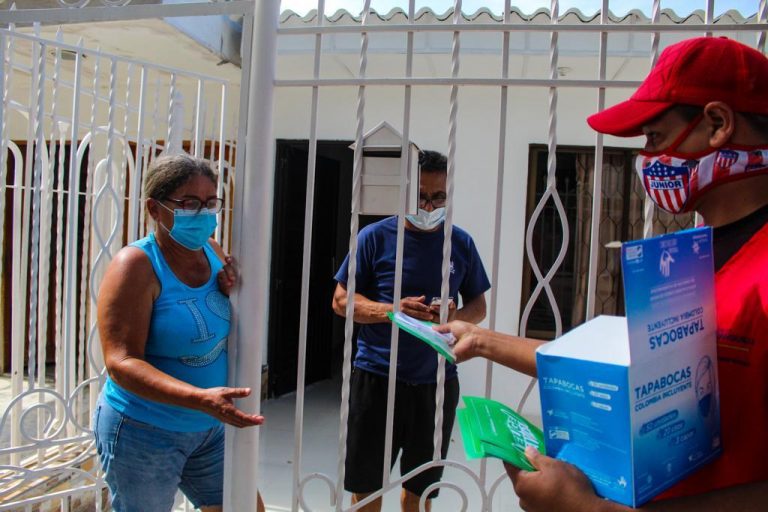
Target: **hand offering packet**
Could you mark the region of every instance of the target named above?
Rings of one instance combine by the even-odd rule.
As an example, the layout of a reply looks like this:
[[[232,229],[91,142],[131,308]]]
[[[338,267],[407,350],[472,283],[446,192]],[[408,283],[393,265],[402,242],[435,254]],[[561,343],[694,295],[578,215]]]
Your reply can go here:
[[[451,348],[456,338],[451,333],[445,334],[435,331],[432,327],[434,323],[417,319],[409,316],[401,312],[393,313],[388,311],[387,315],[392,322],[399,328],[405,331],[429,345],[446,359],[449,363],[455,363],[456,358]]]

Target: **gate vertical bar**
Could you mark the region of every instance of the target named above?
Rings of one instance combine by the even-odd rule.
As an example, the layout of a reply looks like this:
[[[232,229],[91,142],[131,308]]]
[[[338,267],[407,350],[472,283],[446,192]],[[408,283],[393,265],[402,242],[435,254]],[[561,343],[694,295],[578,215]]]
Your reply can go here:
[[[385,488],[390,482],[392,454],[394,413],[397,367],[399,348],[399,329],[391,328],[387,404],[386,409],[385,432],[384,459],[382,484]],[[402,288],[403,255],[404,247],[404,215],[398,215],[395,260],[395,268],[393,298],[393,312],[400,311],[400,304]],[[361,78],[364,74],[363,70],[367,71],[368,49],[368,36],[366,32],[364,44],[361,48]],[[400,176],[399,200],[400,210],[403,214],[405,201],[405,176]],[[358,118],[358,127],[364,126],[364,117],[365,97],[362,102],[358,104],[357,114]],[[371,0],[365,0],[365,16],[363,24],[367,24],[368,19],[371,14]],[[362,151],[363,147],[355,149]],[[364,92],[363,86],[360,92]]]
[[[307,175],[305,197],[304,229],[301,280],[297,375],[294,432],[293,477],[293,488],[292,509],[297,511],[299,506],[299,498],[302,491],[300,484],[302,456],[306,361],[309,291],[311,265],[313,214],[315,195],[316,162],[317,158],[317,136],[319,88],[316,84],[312,89],[310,124],[310,133],[307,164]],[[322,42],[322,34],[318,33],[315,37],[313,76],[315,80],[319,79],[320,73]],[[325,14],[325,0],[319,0],[317,14],[317,26],[322,27]]]
[[[250,59],[250,65],[243,63],[243,84],[247,68],[249,73],[246,101],[239,104],[247,107],[247,120],[244,126],[241,116],[241,135],[245,128],[245,138],[239,138],[238,177],[234,215],[233,252],[242,264],[242,285],[233,298],[235,317],[234,344],[238,350],[235,366],[229,373],[235,377],[233,384],[249,386],[252,391],[250,396],[239,401],[239,406],[250,413],[260,410],[262,343],[267,337],[271,235],[274,187],[273,157],[274,151],[272,128],[277,29],[279,17],[279,2],[268,0],[256,2],[253,17],[244,15],[244,24],[253,23],[252,35],[244,29],[244,58]],[[253,510],[257,501],[259,443],[259,428],[249,428],[238,430],[228,426],[227,435],[233,441],[227,444],[225,455],[225,483],[224,510],[229,512]],[[244,230],[244,219],[248,219],[248,232]]]
[[[204,96],[205,94],[203,80],[198,80],[198,84],[196,99],[195,115],[194,116],[195,121],[193,146],[194,150],[194,156],[201,159],[204,155],[204,150],[203,143],[204,137],[203,135],[205,127]]]
[[[61,366],[62,383],[60,389],[69,390],[75,388],[71,384],[71,379],[77,371],[69,371],[70,367],[69,361],[75,352],[77,344],[78,313],[77,302],[78,270],[78,256],[77,252],[79,235],[78,222],[79,189],[80,185],[81,169],[79,154],[80,92],[82,84],[83,53],[78,51],[75,57],[73,81],[72,102],[72,110],[70,140],[68,197],[67,212],[67,229],[65,263],[67,269],[65,273],[64,293],[66,308],[63,315],[62,359],[57,362],[57,367]],[[82,46],[82,39],[78,45]]]
[[[130,223],[130,218],[125,218],[131,212],[125,203],[132,203],[130,194],[129,181],[135,181],[133,172],[135,171],[135,159],[130,149],[129,135],[129,123],[131,112],[130,108],[134,81],[133,75],[134,63],[128,63],[125,73],[125,77],[123,81],[119,80],[125,84],[125,92],[123,110],[123,116],[122,131],[117,131],[121,148],[119,152],[119,165],[118,184],[119,190],[118,194],[121,199],[120,203],[121,217],[121,232],[123,231],[126,220]],[[120,237],[121,243],[127,243],[128,234],[126,233],[125,238]],[[116,107],[121,108],[118,100]]]
[[[45,65],[45,56],[48,46],[44,44],[38,44],[33,55],[37,60],[36,84],[37,88],[34,126],[35,130],[35,140],[32,187],[30,191],[32,203],[31,231],[30,280],[29,313],[28,336],[29,344],[28,367],[29,389],[35,389],[37,373],[40,369],[37,364],[37,354],[39,340],[43,333],[39,333],[38,316],[40,262],[42,258],[40,237],[42,214],[42,203],[44,162],[46,158],[44,128],[46,66]]]
[[[27,367],[29,389],[33,389],[37,386],[35,380],[40,370],[37,365],[38,323],[38,313],[37,306],[40,300],[38,295],[40,288],[39,278],[40,274],[41,248],[40,235],[42,216],[43,188],[46,184],[43,181],[44,164],[47,157],[45,150],[45,54],[48,48],[46,44],[39,43],[35,46],[37,50],[36,73],[37,78],[36,82],[37,88],[35,114],[35,142],[32,181],[32,187],[30,191],[32,204],[32,227],[30,249],[31,249],[29,283],[30,283],[29,328],[28,334],[29,348]]]
[[[66,143],[65,124],[57,121],[57,107],[60,103],[61,79],[61,48],[57,46],[55,52],[55,67],[53,81],[55,91],[51,117],[52,123],[49,162],[56,162],[57,175],[55,184],[57,197],[56,206],[56,238],[54,318],[55,332],[55,361],[61,360],[62,354],[64,305],[63,300],[63,281],[66,268],[64,264],[64,243],[63,218],[65,195],[65,161]],[[57,391],[64,391],[60,365],[55,364],[54,380]],[[56,407],[56,417],[62,417],[65,413],[64,404],[58,403]],[[60,28],[56,37],[58,43],[63,42],[63,34]],[[54,148],[58,145],[58,155]]]
[[[29,237],[33,230],[29,225],[34,214],[31,204],[34,202],[35,190],[34,174],[35,128],[36,111],[33,107],[36,103],[38,89],[39,69],[35,59],[39,51],[39,42],[34,42],[30,56],[31,79],[29,92],[27,137],[24,160],[24,175],[23,202],[19,201],[20,215],[22,225],[21,244],[14,247],[18,264],[15,269],[20,275],[19,296],[27,297],[28,288],[33,280],[29,280],[30,248],[30,241]],[[20,378],[21,388],[11,390],[14,396],[18,395],[23,387],[24,371],[24,342],[29,341],[26,336],[33,336],[33,332],[25,329],[25,325],[29,327],[34,324],[26,324],[35,309],[30,307],[30,301],[15,308],[19,313],[18,334],[21,345],[17,346],[14,361],[17,365],[16,370],[12,370],[14,377]],[[28,362],[28,377],[34,373],[34,359]],[[30,377],[28,384],[29,389],[34,389],[34,380]],[[20,425],[14,423],[14,430],[20,430]],[[29,342],[30,351],[33,344]],[[17,445],[12,441],[13,447]]]
[[[364,120],[363,115],[365,104],[365,85],[359,85],[358,90],[356,108],[356,122],[351,199],[347,297],[345,316],[343,357],[342,364],[342,383],[340,413],[336,497],[336,511],[340,512],[343,507],[343,485],[345,477],[346,444],[347,440],[347,426],[349,411],[350,383],[352,363],[352,340],[354,332],[354,315],[357,263],[357,236],[359,229],[360,199],[362,176]],[[370,6],[370,0],[365,0],[361,17],[361,46],[359,66],[359,77],[364,77],[367,64],[366,54],[368,41],[365,29]]]
[[[6,34],[0,34],[0,258],[0,268],[4,268],[5,256],[4,252],[5,244],[5,219],[7,206],[5,201],[7,184],[7,158],[9,137],[7,121],[11,82],[11,77],[13,70],[13,38],[9,36],[6,47]],[[13,260],[12,258],[7,272],[15,276]],[[11,342],[12,352],[11,358],[13,362],[13,352],[16,348],[13,338],[3,343]],[[14,197],[14,209],[18,189],[13,191]],[[12,426],[12,437],[17,432],[17,428]],[[20,168],[15,156],[14,161],[16,169]],[[14,172],[14,181],[18,180],[18,173]],[[15,235],[11,240],[16,243]],[[15,278],[11,281],[15,285]],[[15,316],[12,312],[12,321]],[[11,411],[12,416],[16,410]],[[7,53],[7,66],[6,63],[6,51]],[[12,463],[15,458],[12,456]]]
[[[643,220],[644,218],[643,238],[648,238],[653,236],[653,223],[654,205],[650,197],[646,194],[644,199]],[[653,33],[651,40],[651,70],[656,64],[659,53],[660,34],[658,31]],[[658,25],[660,18],[660,0],[653,0],[651,21],[653,25]]]
[[[490,330],[496,330],[496,324],[498,297],[498,290],[500,259],[503,204],[504,177],[506,150],[506,138],[508,102],[508,86],[502,86],[500,90],[499,129],[497,167],[497,175],[493,240],[491,271],[492,286],[490,292],[490,299],[488,311],[489,322],[488,326]],[[501,70],[502,79],[507,79],[509,75],[509,53],[510,33],[506,31],[502,35]],[[494,362],[487,360],[486,365],[484,396],[490,398],[492,390]],[[480,461],[479,479],[484,488],[487,478],[488,462],[485,458]],[[511,0],[505,0],[504,4],[503,23],[508,25],[511,8]],[[484,502],[483,507],[490,506]]]
[[[543,290],[549,302],[555,326],[555,337],[562,335],[562,319],[557,301],[551,286],[551,282],[564,260],[569,242],[569,228],[566,214],[556,186],[557,178],[557,117],[558,85],[551,85],[549,89],[548,105],[547,170],[546,190],[532,213],[526,232],[525,245],[528,258],[537,283],[524,309],[521,319],[522,336],[526,334],[528,321],[534,304]],[[536,223],[550,197],[553,202],[558,214],[562,231],[562,240],[560,250],[546,275],[542,275],[533,250],[533,235]],[[551,0],[551,21],[553,28],[550,38],[550,80],[554,82],[558,78],[559,34],[556,26],[559,21],[559,0]],[[517,405],[517,411],[520,412],[538,380],[533,376]]]
[[[8,149],[7,114],[7,104],[9,99],[10,81],[9,77],[10,73],[10,58],[8,67],[6,64],[6,38],[5,34],[0,33],[0,255],[3,259],[0,262],[0,268],[4,268],[5,228],[6,202],[5,203],[7,184],[7,153]],[[9,268],[5,271],[10,273],[12,269]]]
[[[706,0],[705,23],[707,25],[714,25],[714,12],[715,0]],[[703,224],[703,218],[700,213],[694,211],[694,226],[698,225]],[[710,29],[705,32],[705,36],[709,37],[713,37],[713,33]]]
[[[231,171],[230,167],[225,160],[226,154],[225,150],[226,138],[225,138],[227,94],[227,85],[221,85],[221,107],[219,126],[218,151],[218,173],[219,177],[217,187],[217,197],[225,197],[224,188],[225,177],[229,181]],[[219,221],[216,231],[216,239],[221,245],[225,252],[229,254],[229,237],[226,237],[226,244],[224,234],[229,231],[224,229],[223,223]],[[211,148],[211,155],[210,159],[213,163],[216,147],[215,138],[212,135]],[[226,223],[231,226],[231,220],[232,216],[229,212],[226,216]],[[220,212],[219,217],[224,217],[224,212]],[[232,205],[227,205],[231,212]],[[231,199],[227,194],[227,199]]]
[[[81,299],[81,329],[87,330],[87,334],[81,331],[80,345],[71,347],[70,364],[71,378],[75,379],[75,385],[98,371],[96,361],[92,359],[92,348],[97,343],[98,337],[95,310],[97,287],[94,270],[99,263],[98,254],[94,255],[93,244],[99,240],[98,229],[98,193],[96,189],[98,183],[95,178],[100,165],[97,161],[97,136],[99,132],[98,117],[100,96],[102,51],[98,48],[93,69],[94,77],[92,84],[92,99],[88,150],[89,150],[86,179],[85,209],[82,254]],[[99,387],[94,381],[90,387],[89,399],[92,404],[95,400]]]
[[[756,22],[765,25],[768,21],[768,0],[760,0],[757,14],[756,18]],[[765,52],[766,42],[766,31],[764,30],[757,33],[757,47],[761,52]]]
[[[446,189],[448,202],[445,211],[443,248],[442,249],[440,324],[448,323],[448,297],[450,293],[450,270],[451,264],[455,175],[458,120],[458,98],[459,86],[454,84],[451,88],[449,104],[449,122]],[[441,449],[443,438],[443,417],[445,370],[445,358],[439,356],[436,377],[436,398],[435,427],[433,435],[433,460],[439,460],[441,456]],[[452,24],[457,27],[452,36],[451,75],[453,79],[458,78],[460,65],[460,31],[459,27],[462,16],[462,0],[455,0]]]
[[[593,319],[595,312],[597,273],[597,266],[599,255],[599,246],[602,197],[603,151],[603,134],[596,132],[593,178],[593,194],[591,218],[591,232],[587,281],[586,314],[585,320]],[[599,64],[598,79],[602,81],[606,79],[607,51],[607,32],[601,32],[599,44]],[[608,12],[608,0],[602,0],[600,20],[601,26],[609,23]],[[598,112],[605,109],[605,87],[598,88],[597,108]]]
[[[47,291],[47,262],[48,252],[41,233],[47,225],[48,205],[47,197],[44,198],[43,193],[48,194],[49,184],[43,175],[48,173],[45,133],[45,105],[46,57],[47,45],[40,43],[37,58],[37,101],[35,121],[35,154],[32,196],[32,216],[30,289],[29,304],[29,349],[28,362],[29,390],[44,386],[36,381],[45,370],[37,358],[44,352],[45,341],[43,328],[47,326],[45,315],[41,314],[40,293]],[[41,435],[42,424],[40,415],[37,414],[37,436]],[[37,463],[41,464],[43,460],[43,450],[37,450]]]
[[[12,292],[14,297],[26,297],[26,265],[23,255],[23,247],[27,245],[27,239],[23,235],[27,230],[24,201],[25,178],[32,174],[26,167],[29,160],[31,147],[28,146],[25,156],[20,163],[20,154],[14,154],[15,166],[14,170],[13,219],[12,282]],[[11,328],[11,390],[12,396],[17,396],[22,392],[23,384],[23,377],[24,323],[26,316],[26,301],[15,301],[12,305]],[[19,416],[21,412],[21,404],[17,404],[11,411],[11,446],[16,447],[20,443],[21,437],[19,424]],[[9,47],[9,79],[13,71],[14,65],[15,50],[12,38]],[[11,465],[17,465],[20,460],[20,453],[11,453]],[[30,85],[30,102],[32,88]],[[28,132],[27,141],[31,138]],[[9,90],[7,96],[11,95]],[[30,126],[28,122],[28,131]]]
[[[254,19],[251,15],[243,17],[241,85],[240,90],[240,105],[247,109],[250,92],[252,49],[254,41]],[[227,426],[225,438],[225,455],[223,501],[224,509],[228,511],[234,508],[233,495],[235,488],[232,478],[235,473],[233,463],[229,461],[235,454],[235,435],[237,431]],[[228,384],[236,382],[237,374],[238,348],[237,344],[239,329],[237,310],[237,293],[230,295],[232,325],[236,326],[236,330],[228,342]],[[240,144],[239,150],[245,151],[246,130],[249,117],[240,120],[237,133],[237,139]],[[245,164],[245,153],[238,153],[236,165],[236,172],[244,172]],[[232,227],[233,237],[239,235],[243,223],[234,218]],[[244,196],[238,182],[233,199],[239,203]],[[239,244],[235,244],[232,253],[238,259],[240,255]],[[241,266],[241,278],[244,270]]]
[[[142,66],[140,71],[139,90],[138,111],[137,115],[138,119],[136,142],[135,170],[131,187],[129,206],[129,217],[128,221],[129,225],[127,240],[128,244],[140,238],[141,234],[141,225],[143,206],[142,196],[141,192],[143,179],[144,149],[143,139],[145,118],[144,101],[146,96],[147,82],[147,71],[146,66]]]

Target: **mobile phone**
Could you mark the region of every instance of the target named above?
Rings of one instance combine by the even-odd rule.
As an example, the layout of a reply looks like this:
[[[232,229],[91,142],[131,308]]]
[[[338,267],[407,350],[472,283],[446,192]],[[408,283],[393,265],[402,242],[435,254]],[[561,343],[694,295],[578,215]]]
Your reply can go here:
[[[441,297],[437,296],[439,297],[433,297],[430,303],[430,307],[435,306],[439,307],[442,303]],[[448,298],[449,302],[453,302],[454,298],[449,296]]]

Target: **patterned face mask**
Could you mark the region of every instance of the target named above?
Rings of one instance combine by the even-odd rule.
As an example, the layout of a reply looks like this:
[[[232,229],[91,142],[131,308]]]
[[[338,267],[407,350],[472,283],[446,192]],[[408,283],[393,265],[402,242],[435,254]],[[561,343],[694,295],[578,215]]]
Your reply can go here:
[[[727,182],[749,177],[768,171],[768,148],[740,146],[733,146],[722,148],[712,148],[708,151],[692,154],[677,152],[678,148],[702,119],[701,115],[694,119],[669,147],[659,152],[649,152],[641,151],[635,161],[635,167],[646,192],[656,205],[665,211],[675,214],[688,212],[692,210],[700,196],[710,188]]]
[[[691,155],[665,153],[650,155],[642,153],[637,157],[635,165],[646,192],[656,205],[673,214],[689,212],[703,193],[711,188],[724,183],[765,173],[768,169],[768,148],[719,148],[705,154]]]

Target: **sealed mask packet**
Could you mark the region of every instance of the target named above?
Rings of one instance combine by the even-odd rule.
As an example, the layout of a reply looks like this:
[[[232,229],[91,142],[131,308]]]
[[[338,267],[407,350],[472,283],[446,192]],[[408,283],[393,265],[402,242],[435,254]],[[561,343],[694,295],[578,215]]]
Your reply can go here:
[[[395,313],[387,312],[388,318],[398,327],[431,346],[437,352],[444,357],[450,363],[454,364],[456,359],[451,347],[455,340],[454,335],[440,333],[431,328],[434,323],[417,319],[400,312]]]
[[[479,397],[465,396],[462,398],[466,407],[457,411],[458,418],[466,455],[470,459],[489,457],[499,458],[521,469],[532,471],[536,470],[530,463],[525,455],[526,446],[531,446],[540,452],[545,454],[545,446],[543,434],[541,430],[509,407],[496,401]]]

